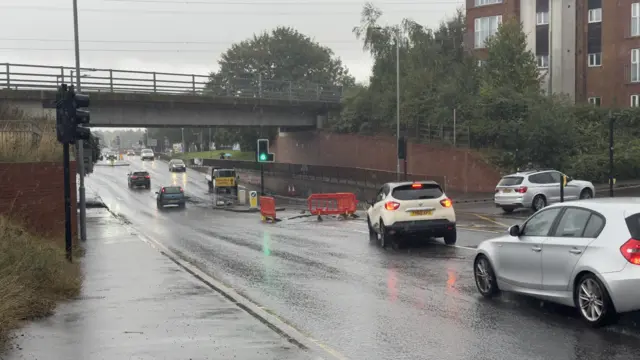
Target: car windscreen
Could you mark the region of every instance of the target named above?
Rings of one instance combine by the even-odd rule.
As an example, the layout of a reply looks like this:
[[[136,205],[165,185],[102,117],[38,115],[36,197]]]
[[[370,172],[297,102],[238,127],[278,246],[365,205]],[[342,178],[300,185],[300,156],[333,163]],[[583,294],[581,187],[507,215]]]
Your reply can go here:
[[[184,165],[184,162],[181,160],[171,160],[171,164],[176,165]]]
[[[503,177],[500,181],[497,186],[514,186],[522,184],[524,178],[520,176],[506,176],[508,177]]]
[[[229,177],[235,177],[235,171],[231,170],[216,170],[216,177],[224,178]]]
[[[444,194],[440,186],[436,184],[423,184],[419,187],[413,184],[405,185],[399,186],[393,189],[392,194],[393,198],[400,200],[410,200],[431,199],[435,199],[440,197]]]
[[[181,193],[180,188],[181,187],[165,187],[164,190],[165,193],[168,194],[177,194]]]
[[[140,171],[142,172],[133,172],[132,176],[149,176],[149,173],[145,171]]]

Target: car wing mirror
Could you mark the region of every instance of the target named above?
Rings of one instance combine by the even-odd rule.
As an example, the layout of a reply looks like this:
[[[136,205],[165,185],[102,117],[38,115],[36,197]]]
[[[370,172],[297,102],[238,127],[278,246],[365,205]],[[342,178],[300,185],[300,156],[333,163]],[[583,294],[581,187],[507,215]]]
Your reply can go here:
[[[155,194],[159,194],[158,190],[157,192],[156,190]]]
[[[508,228],[508,232],[511,236],[515,237],[519,237],[521,233],[521,230],[519,225],[512,225],[512,226]]]

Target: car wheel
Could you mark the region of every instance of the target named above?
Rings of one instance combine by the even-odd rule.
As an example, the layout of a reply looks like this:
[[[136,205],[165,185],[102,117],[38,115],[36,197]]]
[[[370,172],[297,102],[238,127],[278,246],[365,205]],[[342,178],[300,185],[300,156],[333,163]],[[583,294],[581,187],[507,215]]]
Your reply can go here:
[[[444,237],[444,241],[446,245],[455,245],[457,241],[457,231],[455,230],[453,230],[446,233],[445,233]]]
[[[532,204],[532,209],[537,212],[547,206],[547,202],[544,196],[542,195],[538,195],[534,197]]]
[[[508,207],[502,207],[502,210],[506,213],[512,213],[514,210],[514,208]]]
[[[150,189],[150,185],[145,185],[145,189]]]
[[[592,327],[599,327],[610,324],[616,320],[617,315],[605,286],[602,283],[594,274],[587,273],[578,280],[574,290],[574,301],[582,318]]]
[[[591,190],[591,189],[586,188],[588,189],[583,189],[580,194],[580,199],[582,200],[589,199],[593,198],[593,194]]]
[[[163,207],[161,203],[159,202],[157,202],[157,208],[159,209],[163,209]]]
[[[385,223],[381,220],[380,219],[379,232],[380,246],[383,248],[387,248],[388,246],[392,240],[392,238],[384,224]]]
[[[493,297],[499,293],[499,289],[497,283],[495,273],[491,264],[487,257],[484,255],[478,255],[474,262],[474,277],[476,284],[477,288],[481,295],[488,298]]]
[[[369,241],[373,243],[374,242],[378,240],[378,235],[374,228],[372,226],[369,217],[367,217],[367,222],[369,234]]]

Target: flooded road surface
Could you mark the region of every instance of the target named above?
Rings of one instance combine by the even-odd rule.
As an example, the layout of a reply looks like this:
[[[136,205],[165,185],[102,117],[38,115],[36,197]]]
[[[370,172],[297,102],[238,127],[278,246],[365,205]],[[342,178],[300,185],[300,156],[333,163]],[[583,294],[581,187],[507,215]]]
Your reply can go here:
[[[112,211],[128,221],[139,231],[172,249],[211,275],[232,287],[337,354],[337,358],[368,359],[545,359],[632,359],[640,350],[640,339],[634,316],[624,317],[621,325],[606,329],[593,330],[583,326],[572,310],[517,296],[506,295],[487,302],[478,295],[472,276],[473,247],[485,239],[497,236],[504,228],[497,224],[474,230],[484,220],[472,221],[475,216],[461,214],[458,247],[446,247],[439,241],[422,242],[398,251],[381,249],[369,243],[365,221],[317,221],[313,218],[302,218],[271,224],[260,224],[258,214],[245,214],[214,210],[201,173],[171,174],[165,162],[145,163],[133,158],[131,167],[96,167],[96,172],[86,179],[88,188],[97,191]],[[156,210],[154,191],[159,185],[182,185],[191,199],[184,210]],[[126,172],[144,168],[151,173],[152,191],[127,189]]]

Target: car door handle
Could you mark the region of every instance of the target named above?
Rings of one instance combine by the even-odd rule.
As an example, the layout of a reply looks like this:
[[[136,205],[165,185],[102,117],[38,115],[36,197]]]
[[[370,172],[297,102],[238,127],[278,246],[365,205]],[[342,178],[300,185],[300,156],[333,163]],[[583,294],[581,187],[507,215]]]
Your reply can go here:
[[[575,254],[581,254],[582,252],[582,250],[578,249],[573,249],[569,250],[570,253]]]
[[[533,249],[532,250],[536,252],[539,252],[543,249],[540,247],[535,246],[531,248]]]

